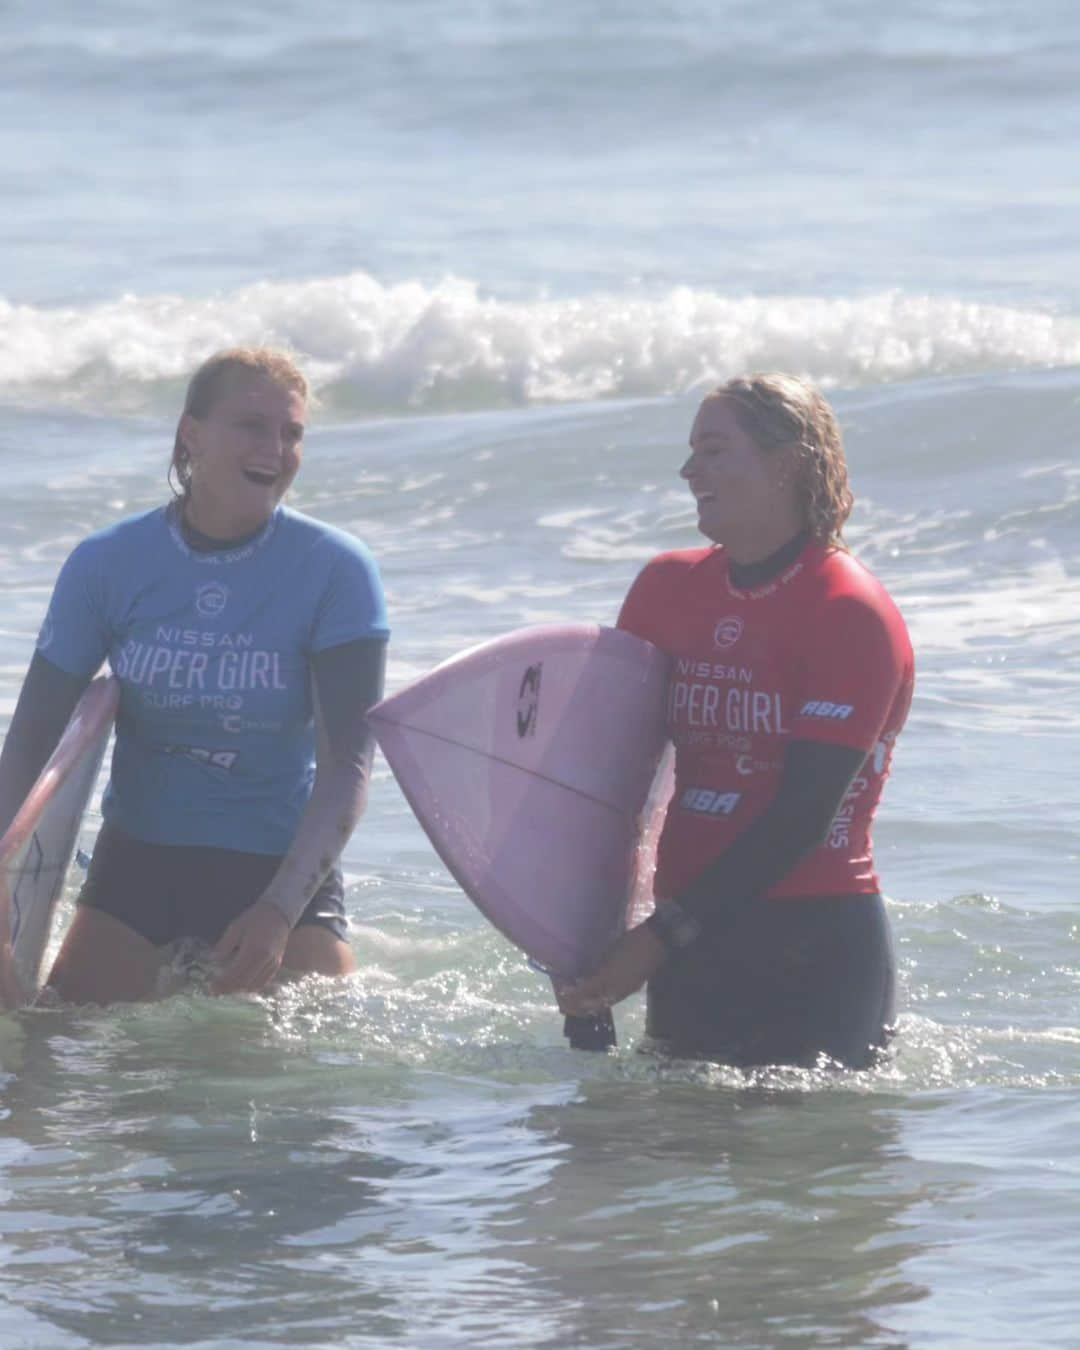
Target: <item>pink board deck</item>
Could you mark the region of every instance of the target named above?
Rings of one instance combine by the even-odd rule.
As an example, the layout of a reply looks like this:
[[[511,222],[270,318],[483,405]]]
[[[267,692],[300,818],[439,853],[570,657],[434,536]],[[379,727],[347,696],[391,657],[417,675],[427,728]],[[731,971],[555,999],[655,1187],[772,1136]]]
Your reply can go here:
[[[557,978],[572,978],[591,968],[625,926],[631,906],[643,917],[649,867],[642,840],[654,847],[656,830],[646,828],[658,805],[654,785],[666,738],[664,710],[668,662],[655,647],[623,631],[591,625],[563,625],[520,630],[458,655],[378,705],[370,714],[380,745],[406,797],[441,858],[464,891],[499,930]]]
[[[58,903],[75,846],[82,817],[94,787],[116,711],[119,692],[116,680],[102,676],[94,680],[80,699],[57,747],[0,842],[0,906],[7,912],[20,986],[29,1001],[37,991],[42,977],[42,964]]]

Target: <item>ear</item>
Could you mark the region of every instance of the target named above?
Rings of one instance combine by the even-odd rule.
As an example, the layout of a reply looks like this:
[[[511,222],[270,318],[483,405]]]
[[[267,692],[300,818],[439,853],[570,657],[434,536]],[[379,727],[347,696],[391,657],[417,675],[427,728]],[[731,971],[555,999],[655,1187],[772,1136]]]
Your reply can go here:
[[[201,426],[197,419],[188,413],[183,413],[178,425],[177,434],[188,455],[189,462],[194,462],[199,456],[201,452]]]

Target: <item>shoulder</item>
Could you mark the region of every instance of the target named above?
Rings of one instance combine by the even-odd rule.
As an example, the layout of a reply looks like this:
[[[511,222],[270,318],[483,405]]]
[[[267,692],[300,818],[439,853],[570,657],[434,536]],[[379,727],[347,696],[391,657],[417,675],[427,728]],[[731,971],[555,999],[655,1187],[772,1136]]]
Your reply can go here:
[[[284,506],[281,510],[280,529],[285,542],[300,552],[307,552],[330,563],[339,562],[346,564],[354,562],[371,568],[375,566],[373,555],[365,543],[353,534]]]
[[[687,570],[701,565],[710,559],[723,557],[723,550],[713,546],[704,546],[690,549],[667,551],[655,556],[646,566],[675,570]]]
[[[856,603],[871,609],[883,611],[895,611],[896,607],[884,586],[864,564],[847,551],[840,549],[817,549],[810,557],[810,575],[815,581],[823,599]]]
[[[128,561],[133,553],[142,553],[152,540],[165,537],[168,527],[168,507],[158,507],[123,519],[90,534],[77,545],[69,556],[67,565],[78,567],[107,567],[112,564],[121,566]]]
[[[711,576],[714,566],[727,567],[721,551],[710,548],[665,552],[649,561],[634,581],[622,605],[617,626],[661,645],[671,615],[681,607],[680,602],[698,571]]]
[[[885,587],[865,565],[848,552],[837,549],[819,549],[807,558],[808,567],[807,584],[813,594],[807,597],[818,621],[848,632],[854,637],[876,633],[885,634],[898,646],[909,646],[906,622]]]
[[[726,566],[723,560],[723,551],[712,547],[664,552],[651,559],[639,573],[638,582],[663,585],[674,584],[695,574],[719,566]]]
[[[285,567],[291,576],[300,566],[307,583],[306,594],[316,605],[315,650],[365,636],[388,636],[389,628],[385,597],[378,569],[371,552],[363,542],[348,532],[289,509],[284,509],[279,527],[286,544],[286,552],[278,555],[278,567]]]

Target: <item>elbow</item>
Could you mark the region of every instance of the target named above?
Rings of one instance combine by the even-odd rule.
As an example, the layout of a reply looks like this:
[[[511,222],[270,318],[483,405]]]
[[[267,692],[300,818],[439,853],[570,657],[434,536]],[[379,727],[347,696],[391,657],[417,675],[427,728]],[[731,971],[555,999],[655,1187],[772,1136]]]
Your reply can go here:
[[[339,818],[343,826],[347,820],[354,824],[365,807],[368,793],[369,779],[362,766],[340,763],[331,767],[317,769],[311,800],[321,811],[333,814]]]

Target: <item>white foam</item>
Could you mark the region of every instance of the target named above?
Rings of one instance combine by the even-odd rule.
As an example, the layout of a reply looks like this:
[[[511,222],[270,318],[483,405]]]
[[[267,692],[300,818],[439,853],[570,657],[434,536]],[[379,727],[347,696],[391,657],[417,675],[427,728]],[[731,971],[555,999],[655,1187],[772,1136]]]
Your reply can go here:
[[[199,361],[223,346],[262,343],[288,346],[300,356],[332,416],[345,417],[375,412],[472,408],[683,393],[747,368],[784,368],[800,371],[828,385],[856,385],[922,377],[1080,364],[1080,317],[892,292],[856,298],[783,297],[738,298],[682,287],[658,296],[607,293],[521,302],[484,297],[474,282],[450,278],[433,287],[414,282],[385,285],[363,272],[294,284],[262,282],[209,299],[133,295],[83,308],[39,308],[0,301],[0,401],[34,407],[60,406],[113,414],[171,414],[179,385]]]

